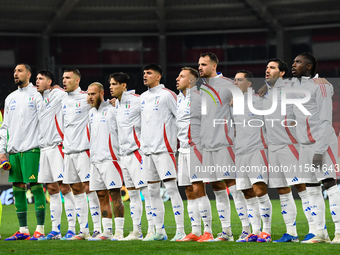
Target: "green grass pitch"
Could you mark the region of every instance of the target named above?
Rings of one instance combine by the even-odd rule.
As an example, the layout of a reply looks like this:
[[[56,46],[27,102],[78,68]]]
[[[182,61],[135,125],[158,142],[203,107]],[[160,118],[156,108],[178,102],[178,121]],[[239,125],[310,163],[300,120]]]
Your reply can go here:
[[[172,242],[168,241],[156,242],[131,241],[127,242],[100,241],[96,242],[84,241],[63,241],[57,240],[47,241],[2,241],[15,233],[18,229],[18,222],[15,211],[14,204],[9,206],[3,206],[2,224],[0,231],[3,240],[0,242],[0,254],[73,254],[148,254],[152,253],[173,254],[267,254],[320,254],[324,253],[333,254],[338,254],[340,251],[340,245],[322,244],[312,244],[290,243],[277,244],[273,243],[247,243],[225,242],[206,243],[186,242]],[[280,210],[280,204],[279,200],[272,200],[273,207],[272,234],[273,239],[279,239],[285,231],[285,225]],[[165,202],[165,227],[169,240],[173,237],[176,231],[174,218],[170,201]],[[297,229],[301,241],[308,230],[307,221],[302,210],[301,201],[296,199],[298,212],[297,219]],[[235,240],[241,232],[242,226],[237,214],[232,199],[231,206],[232,210],[231,215],[232,228]],[[212,226],[214,236],[221,231],[221,227],[214,200],[211,201],[213,216]],[[34,209],[34,205],[30,204],[28,208],[28,225],[31,235],[34,231],[36,226],[36,221]],[[129,202],[125,202],[125,237],[132,229],[132,221],[130,216]],[[334,227],[328,207],[328,201],[326,201],[326,218],[328,230],[331,240],[334,236]],[[49,215],[49,210],[47,209],[46,213],[45,234],[49,233],[51,229],[51,223]],[[62,234],[65,234],[67,230],[67,220],[63,211],[61,227]],[[185,208],[185,229],[187,234],[191,231],[190,222]],[[146,234],[147,228],[147,222],[144,211],[142,222],[142,228],[143,234]],[[90,214],[89,217],[89,225],[91,230],[92,224]],[[186,201],[184,203],[186,209]]]

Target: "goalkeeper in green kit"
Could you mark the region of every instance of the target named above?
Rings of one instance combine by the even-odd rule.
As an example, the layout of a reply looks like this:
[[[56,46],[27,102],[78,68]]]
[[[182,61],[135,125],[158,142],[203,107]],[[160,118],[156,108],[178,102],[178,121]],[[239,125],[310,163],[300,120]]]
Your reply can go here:
[[[3,168],[9,170],[9,177],[8,181],[13,183],[13,193],[15,200],[15,206],[20,228],[14,235],[5,239],[5,241],[26,240],[37,240],[44,237],[44,226],[46,202],[42,184],[37,183],[38,178],[40,151],[38,144],[38,116],[36,106],[39,100],[43,100],[34,85],[30,83],[31,71],[30,65],[25,64],[18,64],[14,70],[14,82],[19,88],[8,95],[5,101],[4,116],[3,122],[0,131],[0,161]],[[37,222],[37,228],[31,238],[27,225],[27,207],[26,184],[30,182],[30,187],[34,197]],[[7,152],[10,158],[5,157]],[[9,161],[10,165],[5,161]]]

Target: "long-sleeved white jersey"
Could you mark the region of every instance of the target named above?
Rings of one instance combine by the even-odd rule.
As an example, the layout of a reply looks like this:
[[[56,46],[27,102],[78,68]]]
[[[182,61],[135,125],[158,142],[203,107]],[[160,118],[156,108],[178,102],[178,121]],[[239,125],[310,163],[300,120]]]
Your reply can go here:
[[[321,84],[316,84],[312,78],[306,77],[302,77],[301,82],[296,78],[293,79],[294,82],[293,87],[309,90],[311,94],[311,99],[302,105],[312,114],[310,115],[304,115],[294,104],[293,110],[296,117],[297,125],[297,138],[299,143],[306,144],[314,144],[315,154],[322,154],[326,152],[331,142],[337,140],[332,124],[332,97],[334,93],[333,85]],[[295,98],[303,98],[306,96],[301,93],[294,93]]]
[[[201,101],[200,94],[196,86],[190,89],[186,89],[186,97],[181,91],[177,97],[177,118],[178,138],[180,142],[179,152],[189,152],[190,146],[197,145],[200,149],[200,138],[201,116]]]
[[[264,116],[266,125],[266,134],[268,144],[275,145],[280,145],[297,144],[296,128],[294,126],[290,126],[290,122],[295,119],[293,111],[293,104],[287,104],[286,109],[286,115],[281,115],[281,92],[282,88],[291,88],[293,83],[289,80],[284,80],[279,77],[273,87],[267,84],[268,91],[264,98],[263,103],[263,109],[268,109],[272,107],[273,101],[273,88],[277,88],[277,105],[276,109],[273,113]],[[294,98],[294,93],[287,93],[287,98]]]
[[[264,125],[264,120],[263,115],[256,115],[252,113],[249,109],[247,101],[248,101],[248,95],[247,91],[244,95],[244,115],[233,115],[236,129],[235,150],[235,155],[242,155],[249,154],[256,151],[266,149],[268,148],[265,140]],[[252,100],[254,108],[258,110],[263,110],[263,103],[264,99],[259,97],[258,95],[252,94]]]
[[[20,152],[24,152],[38,147],[38,134],[39,130],[38,125],[38,118],[37,105],[42,96],[38,93],[36,87],[30,82],[29,85],[23,88],[19,88],[7,96],[6,100],[5,100],[4,117],[3,123],[0,130],[1,135],[0,144],[0,153],[3,154],[7,152],[11,154]]]
[[[90,159],[91,163],[97,163],[107,161],[118,160],[119,150],[117,132],[117,128],[115,108],[111,104],[109,101],[103,101],[97,110],[94,106],[89,112],[89,125],[88,123],[90,146]]]
[[[120,154],[122,156],[128,155],[132,153],[136,150],[140,148],[140,143],[141,121],[141,112],[140,95],[135,94],[135,90],[131,90],[129,91],[124,91],[120,101],[117,98],[116,105],[116,118],[118,129],[118,135]]]
[[[68,93],[62,100],[62,106],[64,126],[64,135],[63,152],[66,154],[81,152],[89,149],[88,132],[87,128],[88,120],[88,114],[91,107],[87,102],[87,93],[83,91],[78,87],[77,89],[73,91]]]
[[[177,130],[176,123],[177,95],[169,89],[165,88],[163,84],[159,84],[143,93],[140,98],[141,108],[141,149],[144,154],[148,155],[158,153],[174,153],[177,149]]]
[[[233,81],[220,75],[219,76],[205,80],[209,83],[204,83],[200,86],[200,90],[202,98],[202,104],[201,141],[201,145],[203,149],[210,151],[216,150],[230,146],[234,144],[234,127],[230,125],[231,115],[231,108],[229,104],[232,98],[232,94],[227,86],[234,87]],[[216,124],[216,120],[220,120],[219,124],[224,120],[228,123],[215,125]]]
[[[39,127],[39,147],[44,148],[56,145],[62,143],[64,136],[64,131],[63,120],[61,104],[62,99],[67,95],[61,88],[56,88],[52,90],[48,90],[44,91],[42,99],[37,106],[38,111]]]

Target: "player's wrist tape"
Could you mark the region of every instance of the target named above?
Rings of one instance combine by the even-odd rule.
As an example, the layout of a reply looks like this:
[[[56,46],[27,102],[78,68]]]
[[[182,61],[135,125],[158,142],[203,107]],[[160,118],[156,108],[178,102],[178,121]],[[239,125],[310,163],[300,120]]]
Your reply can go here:
[[[9,161],[7,160],[5,160],[1,162],[0,167],[1,168],[3,168],[5,170],[9,170],[11,167],[11,165]]]

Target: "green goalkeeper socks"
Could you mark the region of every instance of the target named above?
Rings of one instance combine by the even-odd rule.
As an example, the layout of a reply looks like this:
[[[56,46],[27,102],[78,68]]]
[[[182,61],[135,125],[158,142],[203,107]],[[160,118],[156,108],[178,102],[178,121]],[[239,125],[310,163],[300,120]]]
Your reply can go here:
[[[13,187],[13,193],[15,200],[15,204],[17,215],[19,222],[20,227],[26,227],[27,225],[27,205],[26,190],[27,189],[14,186]]]
[[[34,198],[35,202],[35,206],[37,221],[37,225],[44,225],[45,219],[45,215],[46,201],[43,189],[43,185],[41,184],[35,184],[31,183],[31,188]]]

